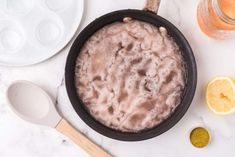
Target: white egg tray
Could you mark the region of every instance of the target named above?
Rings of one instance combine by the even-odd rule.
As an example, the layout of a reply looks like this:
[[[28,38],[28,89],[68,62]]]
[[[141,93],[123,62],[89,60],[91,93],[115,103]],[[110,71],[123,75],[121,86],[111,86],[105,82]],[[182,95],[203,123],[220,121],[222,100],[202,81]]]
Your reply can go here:
[[[83,0],[0,0],[0,65],[18,66],[29,65],[37,63],[45,60],[51,57],[57,53],[63,48],[65,47],[75,34],[78,28],[80,22],[82,18],[83,10]]]

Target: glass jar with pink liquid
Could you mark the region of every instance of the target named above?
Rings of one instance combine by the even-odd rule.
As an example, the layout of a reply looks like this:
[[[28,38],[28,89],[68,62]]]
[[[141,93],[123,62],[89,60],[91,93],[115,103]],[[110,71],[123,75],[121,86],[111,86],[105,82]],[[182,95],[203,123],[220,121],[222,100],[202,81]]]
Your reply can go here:
[[[226,39],[230,38],[235,37],[235,0],[201,0],[198,6],[197,15],[198,22],[201,29],[205,34],[212,38],[217,39]]]

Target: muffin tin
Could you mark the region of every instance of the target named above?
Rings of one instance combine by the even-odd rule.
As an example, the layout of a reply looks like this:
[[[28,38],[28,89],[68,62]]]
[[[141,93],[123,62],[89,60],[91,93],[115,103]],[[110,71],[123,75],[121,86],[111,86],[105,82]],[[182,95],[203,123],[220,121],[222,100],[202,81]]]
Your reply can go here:
[[[64,47],[65,47],[74,35],[77,29],[82,17],[83,11],[83,0],[1,0],[0,3],[0,65],[19,66],[34,64],[45,60],[56,54],[58,52]]]

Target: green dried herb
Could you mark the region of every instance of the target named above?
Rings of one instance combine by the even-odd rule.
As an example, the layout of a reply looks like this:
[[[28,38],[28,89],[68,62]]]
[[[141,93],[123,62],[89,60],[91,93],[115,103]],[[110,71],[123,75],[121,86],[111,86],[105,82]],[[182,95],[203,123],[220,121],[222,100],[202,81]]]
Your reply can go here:
[[[204,128],[200,127],[196,127],[198,128],[195,128],[191,131],[190,136],[190,140],[192,144],[193,145],[198,148],[202,148],[208,145],[210,138],[209,132]]]

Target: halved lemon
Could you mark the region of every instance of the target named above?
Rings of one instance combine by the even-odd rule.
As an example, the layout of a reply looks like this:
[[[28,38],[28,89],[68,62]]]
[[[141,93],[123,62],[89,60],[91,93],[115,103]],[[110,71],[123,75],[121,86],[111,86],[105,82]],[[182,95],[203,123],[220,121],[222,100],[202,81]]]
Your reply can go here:
[[[207,87],[206,94],[206,101],[208,106],[214,113],[222,115],[226,115],[235,112],[235,83],[233,79],[229,77],[217,77],[210,81]]]

